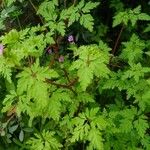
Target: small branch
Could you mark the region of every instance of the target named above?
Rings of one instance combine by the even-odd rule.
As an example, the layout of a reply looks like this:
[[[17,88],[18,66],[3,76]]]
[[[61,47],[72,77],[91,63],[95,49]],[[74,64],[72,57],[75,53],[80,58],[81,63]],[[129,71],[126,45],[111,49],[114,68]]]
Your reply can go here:
[[[50,68],[52,68],[53,64],[54,66],[55,60],[54,55],[48,66]]]
[[[17,15],[17,20],[20,30],[22,30],[22,27],[20,23],[19,17]]]
[[[115,67],[121,68],[121,66],[120,66],[116,64],[117,65],[113,64],[110,64],[110,66]]]
[[[78,0],[73,0],[73,5],[75,6],[77,1]]]
[[[34,9],[37,14],[37,9],[33,3],[32,0],[29,0],[30,3]],[[41,19],[42,24],[44,24],[44,22],[40,15],[39,14],[40,21]]]
[[[123,25],[119,33],[117,38],[113,49],[112,52],[113,56],[115,54],[116,50],[117,47],[122,33],[124,28],[124,27]]]
[[[69,86],[64,84],[60,84],[48,79],[46,79],[46,82],[56,86],[59,87],[65,88],[69,88]]]
[[[28,63],[30,67],[31,67],[31,66],[33,63],[33,59],[30,55],[28,58]]]
[[[76,96],[77,94],[72,88],[72,87],[77,81],[77,79],[72,80],[69,84],[65,85],[67,84],[60,84],[48,79],[46,79],[46,82],[56,86],[59,87],[65,88],[71,90]]]
[[[113,49],[112,50],[112,54],[114,54],[110,57],[109,64],[110,65],[111,65],[112,59],[116,51],[120,38],[124,28],[124,25],[122,26],[117,38]]]
[[[63,70],[66,77],[69,83],[70,83],[70,78],[69,80],[68,71],[67,73],[66,69],[61,69]]]
[[[64,8],[66,8],[67,4],[66,6],[66,1],[68,0],[64,0]]]

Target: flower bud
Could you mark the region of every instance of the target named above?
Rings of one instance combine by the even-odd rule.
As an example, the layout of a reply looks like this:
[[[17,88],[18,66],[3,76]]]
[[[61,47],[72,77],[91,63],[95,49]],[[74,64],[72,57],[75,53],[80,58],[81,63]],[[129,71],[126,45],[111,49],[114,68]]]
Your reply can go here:
[[[61,55],[58,59],[59,62],[64,62],[64,56]]]
[[[49,48],[47,51],[48,54],[52,54],[52,49]]]
[[[3,55],[4,47],[1,43],[0,46],[0,55]]]
[[[68,38],[68,40],[71,44],[72,43],[74,42],[74,38],[71,34]]]

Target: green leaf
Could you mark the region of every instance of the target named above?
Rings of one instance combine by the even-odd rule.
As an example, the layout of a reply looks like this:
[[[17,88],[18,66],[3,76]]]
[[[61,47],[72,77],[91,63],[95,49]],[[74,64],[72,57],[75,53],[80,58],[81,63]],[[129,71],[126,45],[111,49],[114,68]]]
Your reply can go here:
[[[63,22],[59,22],[57,25],[57,30],[63,37],[65,34],[65,28],[66,30],[65,23]]]
[[[135,25],[138,20],[148,21],[150,20],[150,16],[144,13],[141,13],[141,6],[138,6],[132,10],[131,9],[129,10],[125,10],[127,11],[117,13],[114,17],[113,23],[113,27],[115,27],[120,24],[122,23],[123,24],[127,25],[129,21],[131,22],[132,26],[136,26]]]
[[[27,143],[30,147],[31,150],[36,150],[34,149],[41,150],[60,150],[62,146],[59,142],[55,137],[55,132],[51,131],[47,131],[43,130],[41,134],[35,134],[35,137],[30,138],[30,139]]]
[[[145,13],[142,13],[138,15],[138,18],[139,20],[150,21],[150,16],[149,15]]]
[[[40,4],[42,5],[40,5],[37,13],[43,16],[46,21],[55,21],[57,17],[57,13],[56,13],[55,9],[58,4],[58,1],[56,0],[52,1],[47,2],[49,1],[44,1],[44,2]]]
[[[2,56],[0,56],[0,74],[2,74],[4,78],[6,78],[9,83],[13,82],[11,80],[12,71],[11,68],[14,67],[14,64],[12,63],[7,59],[6,59]]]
[[[132,76],[137,83],[138,83],[141,77],[142,78],[143,78],[145,74],[146,73],[150,72],[150,68],[146,67],[142,67],[140,63],[136,64],[131,64],[131,69],[128,70],[123,72],[125,73],[122,75],[122,80],[127,80],[125,79],[132,78]]]
[[[84,124],[86,125],[76,127],[74,130],[73,135],[71,138],[71,142],[82,141],[86,138],[87,135],[90,128],[91,127],[87,124]]]
[[[16,0],[5,0],[7,5],[8,6],[12,5]]]
[[[140,40],[138,36],[134,34],[131,36],[131,37],[129,42],[123,42],[123,44],[125,47],[122,51],[121,55],[119,56],[122,58],[129,61],[129,64],[132,63],[136,62],[142,58],[143,51],[146,46],[144,41]]]
[[[22,143],[24,139],[24,133],[22,129],[19,134],[19,139]]]
[[[78,69],[77,74],[79,78],[79,81],[83,91],[85,91],[88,85],[92,82],[94,75],[97,77],[102,77],[107,78],[110,72],[106,65],[109,61],[109,53],[107,52],[105,52],[99,49],[99,47],[95,45],[90,45],[92,46],[83,46],[79,47],[79,49],[74,50],[74,54],[75,56],[79,55],[79,59],[74,62],[70,68],[72,70]]]
[[[90,31],[92,32],[93,30],[94,21],[93,17],[89,14],[85,14],[81,16],[80,19],[80,24],[82,25]]]
[[[113,27],[115,27],[122,23],[125,23],[123,24],[127,25],[129,19],[128,14],[127,12],[120,12],[115,16],[113,18]]]
[[[81,86],[84,92],[86,89],[86,88],[91,82],[93,78],[93,74],[92,70],[89,69],[91,68],[89,68],[85,66],[85,67],[79,69],[78,71],[79,81]]]
[[[48,89],[49,87],[47,83],[46,84],[46,79],[57,78],[58,76],[57,72],[47,67],[40,67],[39,64],[38,59],[35,64],[33,64],[30,68],[26,68],[20,73],[16,76],[19,78],[17,86],[17,92],[20,96],[17,108],[17,112],[20,114],[22,111],[27,112],[28,115],[32,118],[33,118],[39,115],[42,115],[46,108],[48,103],[49,98]],[[24,105],[24,101],[26,98],[26,102]]]
[[[63,110],[64,103],[63,105],[61,104],[65,102],[70,103],[71,101],[71,95],[65,91],[61,90],[58,90],[54,92],[53,93],[49,99],[48,106],[46,110],[45,115],[46,116],[49,118],[51,118],[55,120],[59,120],[60,119],[60,115]]]
[[[90,143],[88,147],[87,146],[87,150],[91,150],[95,149],[100,150],[104,150],[103,141],[102,135],[96,128],[92,128],[89,132],[88,139]]]
[[[139,120],[134,121],[134,126],[136,129],[138,133],[141,138],[144,138],[146,131],[149,127],[149,125],[146,119],[148,119],[144,116],[141,116],[137,119]]]
[[[57,7],[58,5],[58,0],[53,0],[53,2]]]
[[[5,99],[3,100],[3,104],[4,106],[2,110],[2,112],[8,112],[6,111],[10,110],[10,108],[11,108],[13,103],[18,102],[16,101],[17,99],[17,93],[16,92],[12,90],[11,92],[10,90],[10,94],[6,95]]]
[[[19,125],[13,125],[15,126],[11,126],[9,129],[9,131],[12,135],[13,132],[17,130],[18,126]]]
[[[77,6],[78,10],[81,10],[85,4],[85,0],[81,0]]]
[[[82,9],[83,14],[84,13],[88,13],[93,9],[97,7],[100,3],[98,2],[93,2],[95,3],[91,2],[87,2],[83,8]]]
[[[148,25],[144,30],[144,32],[150,32],[150,24],[148,24]]]
[[[68,26],[71,26],[74,22],[79,20],[80,16],[79,12],[77,11],[78,10],[72,7],[70,7],[68,11],[70,12],[69,18],[68,21]]]

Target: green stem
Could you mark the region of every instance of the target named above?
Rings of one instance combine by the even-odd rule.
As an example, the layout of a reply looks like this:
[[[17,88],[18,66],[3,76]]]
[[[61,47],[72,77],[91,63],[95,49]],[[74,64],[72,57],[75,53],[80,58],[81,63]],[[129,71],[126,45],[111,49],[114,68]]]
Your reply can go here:
[[[19,17],[17,15],[17,20],[20,30],[22,30],[22,27],[20,23]]]
[[[73,3],[74,7],[76,4],[77,0],[74,0]]]
[[[67,0],[64,0],[64,7],[65,9],[67,5],[66,4]]]

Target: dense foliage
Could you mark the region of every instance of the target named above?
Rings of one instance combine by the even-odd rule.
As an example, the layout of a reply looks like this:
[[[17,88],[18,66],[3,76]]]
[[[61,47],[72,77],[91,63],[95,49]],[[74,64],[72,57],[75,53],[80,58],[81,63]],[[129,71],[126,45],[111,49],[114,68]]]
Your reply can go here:
[[[105,1],[83,0],[35,0],[1,0],[0,6],[0,67],[0,150],[74,150],[78,149],[85,150],[150,150],[150,42],[150,1],[116,0]]]

